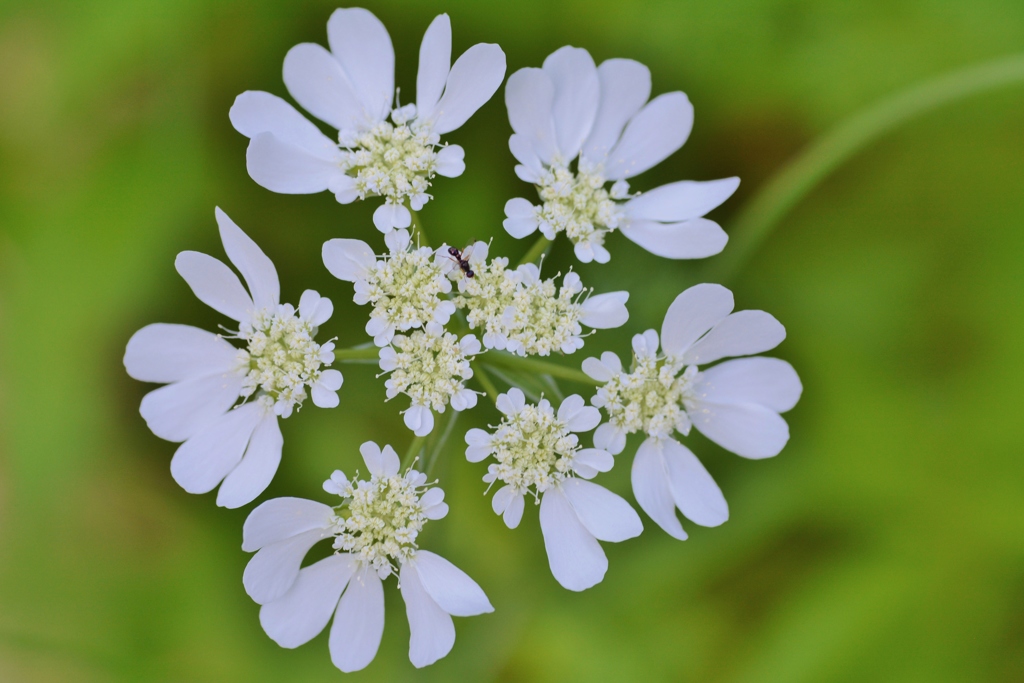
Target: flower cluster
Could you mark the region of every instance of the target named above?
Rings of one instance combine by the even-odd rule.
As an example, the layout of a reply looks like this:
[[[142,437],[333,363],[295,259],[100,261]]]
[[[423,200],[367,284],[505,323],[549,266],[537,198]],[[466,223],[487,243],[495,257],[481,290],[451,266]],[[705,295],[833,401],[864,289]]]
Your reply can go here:
[[[516,175],[538,188],[539,205],[519,197],[506,203],[504,228],[515,237],[542,235],[517,267],[482,240],[462,249],[444,244],[432,250],[419,217],[436,176],[459,177],[465,170],[463,147],[442,141],[491,98],[505,77],[505,55],[497,45],[475,44],[452,63],[450,19],[441,14],[429,25],[420,48],[415,103],[400,104],[394,85],[394,52],[388,31],[371,12],[355,8],[334,11],[327,25],[329,49],[310,42],[293,47],[284,58],[284,86],[300,106],[338,131],[335,141],[277,95],[252,91],[237,96],[228,117],[249,140],[245,161],[251,178],[266,189],[291,195],[330,191],[341,204],[380,197],[372,222],[383,235],[383,246],[341,236],[322,245],[322,263],[335,278],[352,284],[353,301],[366,309],[365,336],[344,349],[316,337],[335,310],[330,300],[306,289],[295,306],[281,302],[277,270],[261,249],[218,208],[215,217],[230,266],[204,253],[181,252],[174,265],[199,299],[232,321],[221,335],[183,325],[149,324],[129,339],[123,364],[134,379],[163,384],[143,397],[140,412],[155,435],[180,444],[171,461],[171,475],[189,493],[217,491],[217,505],[235,508],[251,503],[271,484],[283,454],[280,421],[299,411],[308,397],[318,408],[337,408],[343,379],[333,362],[377,362],[386,400],[407,395],[404,424],[413,433],[403,466],[394,448],[366,441],[360,448],[366,476],[335,470],[323,485],[334,505],[285,496],[260,503],[244,521],[242,550],[254,553],[241,578],[266,634],[283,648],[302,646],[330,625],[331,661],[344,672],[363,669],[376,657],[384,627],[384,581],[396,574],[410,625],[409,659],[417,668],[433,663],[453,649],[453,618],[494,611],[480,586],[454,565],[418,545],[424,526],[448,513],[443,491],[428,476],[455,425],[455,416],[489,395],[502,416],[497,424],[464,432],[466,460],[488,465],[483,477],[494,511],[511,530],[523,523],[528,498],[535,502],[551,575],[568,590],[583,591],[602,581],[609,567],[601,542],[623,542],[644,532],[641,518],[627,500],[591,480],[613,468],[630,435],[644,434],[631,465],[633,495],[650,518],[673,537],[687,538],[676,511],[697,524],[716,527],[728,518],[728,505],[713,478],[682,441],[694,427],[713,442],[746,458],[778,455],[790,436],[782,414],[796,405],[803,387],[787,362],[755,355],[776,347],[786,336],[781,324],[764,311],[735,311],[732,293],[720,285],[700,284],[681,293],[667,311],[662,329],[635,335],[629,367],[610,351],[583,361],[581,370],[542,358],[576,353],[594,330],[622,327],[629,319],[627,291],[593,292],[573,270],[542,278],[545,248],[563,234],[581,262],[609,262],[609,235],[616,231],[656,255],[674,259],[706,257],[722,251],[728,238],[718,225],[703,217],[734,193],[739,179],[674,183],[632,194],[628,181],[678,150],[689,136],[694,110],[681,91],[650,98],[650,73],[636,61],[612,58],[597,66],[585,50],[565,46],[548,57],[541,68],[522,68],[510,77],[505,89]],[[573,393],[555,405],[544,395],[562,397],[559,379],[597,387],[589,402]],[[310,550],[320,542],[328,556],[303,567]],[[450,410],[447,426],[434,435],[435,415]],[[412,468],[427,451],[421,471]]]

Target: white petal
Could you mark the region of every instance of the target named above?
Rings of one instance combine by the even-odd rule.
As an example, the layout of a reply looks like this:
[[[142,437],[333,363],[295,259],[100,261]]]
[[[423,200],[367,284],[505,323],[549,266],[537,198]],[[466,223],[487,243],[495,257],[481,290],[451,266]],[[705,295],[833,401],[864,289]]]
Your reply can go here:
[[[721,285],[704,283],[696,285],[687,289],[677,296],[666,313],[661,333],[663,349],[667,355],[679,357],[685,352],[704,334],[728,315],[734,307],[733,293]]]
[[[726,521],[729,515],[728,506],[719,487],[695,455],[689,449],[673,440],[663,440],[663,455],[667,468],[672,496],[677,506],[684,516],[699,525],[710,527],[718,526]]]
[[[271,412],[264,416],[254,430],[241,462],[225,478],[218,491],[217,506],[234,509],[248,504],[267,489],[277,470],[282,456],[283,440],[277,417]]]
[[[511,486],[505,485],[494,494],[491,501],[492,509],[496,514],[502,514],[507,508],[509,504],[516,494],[515,489]]]
[[[639,448],[633,462],[631,476],[634,495],[638,504],[666,533],[680,540],[686,540],[687,536],[675,512],[676,504],[669,485],[668,470],[663,458],[661,444],[653,438],[647,438]]]
[[[380,460],[381,464],[381,472],[386,476],[396,476],[400,467],[400,460],[394,449],[389,445],[385,445],[381,452]]]
[[[534,205],[524,198],[514,198],[505,203],[505,212],[507,217],[503,222],[503,226],[509,234],[517,239],[521,239],[535,232],[539,228]]]
[[[430,665],[448,654],[454,645],[455,637],[454,625],[451,616],[436,603],[425,590],[415,564],[410,562],[402,565],[400,573],[400,585],[410,629],[409,657],[412,664],[418,668]]]
[[[365,278],[376,262],[376,257],[371,247],[361,240],[339,238],[326,241],[322,248],[322,259],[328,271],[338,279],[351,282]]]
[[[703,216],[726,201],[738,188],[740,181],[738,176],[719,180],[702,182],[694,181],[681,181],[661,186],[630,199],[623,207],[627,217],[634,219],[673,223]]]
[[[332,662],[342,671],[347,673],[365,668],[373,659],[379,647],[384,625],[384,598],[382,584],[375,571],[368,567],[356,572],[349,581],[348,586],[340,601],[330,633],[329,644]]]
[[[582,315],[579,321],[584,325],[596,329],[610,329],[622,326],[628,319],[628,311],[625,305],[630,293],[623,291],[601,294],[589,297],[582,305]]]
[[[254,509],[247,518],[243,526],[243,540],[242,549],[247,552],[253,552],[265,546],[313,529],[324,529],[331,525],[334,514],[332,508],[321,503],[305,499],[290,497],[283,497],[266,501]]]
[[[192,326],[159,323],[148,325],[135,333],[128,342],[123,360],[127,373],[139,381],[167,383],[231,372],[237,364],[238,350],[220,336]]]
[[[238,278],[224,263],[208,255],[192,251],[185,251],[178,254],[175,261],[175,267],[179,274],[183,277],[199,300],[219,312],[241,323],[248,320],[255,305]]]
[[[432,411],[428,407],[420,405],[412,405],[404,414],[404,421],[407,427],[414,432],[415,436],[426,436],[432,431],[434,424],[434,419]]]
[[[626,444],[626,434],[621,428],[617,427],[610,423],[606,423],[599,426],[595,432],[594,437],[594,445],[599,449],[605,450],[614,455],[621,453],[624,449]]]
[[[256,308],[268,308],[277,306],[279,302],[280,286],[277,272],[272,262],[253,240],[238,227],[218,206],[215,214],[224,248],[229,258],[244,278]]]
[[[593,379],[599,382],[606,382],[610,380],[617,374],[596,358],[591,357],[584,360],[581,367],[584,373]]]
[[[307,289],[303,291],[299,301],[298,310],[299,315],[302,320],[310,322],[313,326],[318,326],[327,320],[333,312],[333,305],[329,299],[321,296],[316,290]]]
[[[333,369],[326,369],[321,372],[319,380],[319,383],[331,391],[336,391],[340,389],[343,383],[343,377],[340,371]]]
[[[327,24],[328,42],[332,53],[343,68],[370,117],[377,121],[382,120],[390,113],[394,90],[394,52],[390,37],[384,25],[370,11],[361,8],[335,9]]]
[[[243,584],[248,595],[258,604],[266,604],[279,598],[289,591],[298,576],[303,559],[314,544],[327,537],[328,531],[314,529],[263,547],[250,559],[243,574]]]
[[[318,407],[328,409],[337,407],[341,402],[337,394],[337,390],[332,390],[327,388],[318,382],[311,387],[311,397],[314,404]]]
[[[576,478],[568,478],[562,482],[562,489],[584,527],[597,539],[609,542],[620,542],[640,535],[643,530],[643,525],[638,515],[624,499],[603,487],[590,482]]]
[[[415,557],[415,564],[424,588],[433,600],[447,613],[456,616],[472,616],[494,611],[488,599],[478,584],[449,561],[429,551],[419,550]]]
[[[554,85],[554,98],[552,110],[558,144],[563,160],[568,162],[577,156],[596,118],[600,93],[597,69],[591,56],[585,49],[566,46],[557,50],[544,60],[543,69]]]
[[[426,491],[420,498],[420,504],[424,509],[429,508],[441,503],[444,499],[444,492],[442,489],[434,487]]]
[[[257,403],[249,403],[228,412],[191,437],[178,448],[172,459],[170,467],[173,479],[189,493],[205,493],[213,489],[241,460],[253,432],[265,412],[264,407]]]
[[[448,76],[444,93],[432,114],[434,131],[439,134],[444,134],[460,127],[482,106],[491,98],[501,84],[504,77],[506,66],[505,56],[499,45],[479,43],[471,47],[455,61]]]
[[[511,416],[519,413],[525,406],[525,395],[519,388],[511,387],[506,394],[500,394],[496,402],[497,409],[506,415]]]
[[[394,228],[402,229],[407,228],[411,225],[411,215],[408,208],[401,204],[386,202],[376,209],[373,215],[373,221],[375,226],[381,232],[387,234]]]
[[[525,506],[525,499],[523,494],[516,494],[505,508],[502,516],[504,522],[509,529],[515,529],[521,521]]]
[[[646,330],[644,333],[636,335],[632,338],[632,345],[635,354],[639,357],[656,357],[659,344],[658,333],[654,330]]]
[[[434,19],[425,33],[420,47],[416,91],[417,116],[425,120],[430,118],[445,86],[451,64],[451,29],[450,20],[447,14],[441,14]]]
[[[304,108],[318,118],[339,130],[349,130],[368,127],[375,121],[364,107],[351,82],[339,62],[328,50],[317,44],[304,43],[295,46],[289,50],[284,61],[283,76],[286,87],[293,98]]]
[[[611,470],[614,465],[614,457],[608,451],[598,448],[587,448],[577,452],[573,460],[574,464],[580,463],[588,466],[599,472],[607,472]]]
[[[346,177],[336,162],[319,158],[302,149],[279,139],[271,132],[263,132],[252,138],[246,152],[247,171],[252,179],[261,186],[274,192],[285,194],[308,194],[321,192],[345,182]]]
[[[337,144],[324,134],[290,104],[281,98],[269,93],[258,91],[247,91],[237,97],[229,112],[229,117],[236,130],[251,139],[262,133],[272,133],[278,140],[296,147],[321,160],[336,163],[341,159],[341,153]]]
[[[295,648],[311,640],[325,628],[336,608],[341,595],[357,565],[348,554],[339,554],[328,557],[300,570],[290,590],[278,599],[263,606],[260,611],[260,622],[266,633],[279,645],[286,648]]]
[[[615,145],[627,121],[637,113],[650,96],[651,86],[650,72],[647,67],[633,60],[625,59],[610,59],[603,62],[597,69],[600,86],[600,99],[596,118],[583,147],[583,156],[593,163],[602,163]]]
[[[460,145],[448,145],[440,150],[437,155],[437,159],[436,172],[442,176],[452,178],[460,176],[465,171],[465,161],[464,163],[465,151]]]
[[[449,506],[445,503],[440,503],[440,504],[424,509],[424,515],[427,519],[434,520],[438,520],[444,518],[449,513]]]
[[[722,404],[700,401],[693,411],[686,411],[694,426],[704,435],[725,449],[744,457],[755,459],[772,457],[778,454],[789,440],[788,426],[783,418],[769,408],[754,404]]]
[[[153,433],[160,438],[175,442],[184,441],[200,431],[222,416],[237,401],[244,378],[240,373],[223,373],[173,383],[150,392],[144,396],[140,406],[140,413]]]
[[[569,430],[573,432],[587,432],[597,427],[600,422],[601,418],[600,412],[595,408],[591,406],[585,406],[582,398],[576,395],[566,398],[559,411],[559,419],[565,419]],[[565,411],[567,417],[562,418],[563,410],[570,399],[577,399],[578,406],[575,405]]]
[[[514,157],[525,167],[529,170],[530,178],[527,182],[536,182],[543,169],[540,159],[537,154],[530,139],[525,136],[517,134],[513,134],[509,140],[509,148]]]
[[[696,390],[702,401],[725,404],[740,403],[751,403],[761,405],[779,413],[786,412],[795,406],[802,392],[802,385],[795,371],[789,363],[775,358],[755,357],[726,361],[704,371]]]
[[[607,559],[599,543],[580,521],[575,511],[563,492],[554,486],[543,494],[540,509],[540,522],[551,571],[558,582],[568,590],[581,591],[596,585],[603,579],[608,567]]]
[[[515,133],[529,141],[536,155],[546,164],[550,164],[557,151],[555,127],[552,112],[555,90],[550,78],[541,68],[525,68],[519,70],[510,76],[506,84],[505,99],[511,126]]]
[[[706,364],[725,357],[751,355],[772,349],[785,339],[785,328],[772,316],[764,311],[752,310],[745,310],[731,314],[713,327],[710,331],[683,354],[682,361],[688,364]]]
[[[362,443],[359,449],[368,470],[371,475],[382,475],[384,470],[383,454],[379,446],[374,442],[369,441]]]
[[[651,253],[665,258],[678,259],[691,259],[704,258],[720,253],[724,248],[728,240],[728,236],[717,223],[703,218],[695,218],[683,222],[667,224],[644,220],[632,220],[621,227],[621,232],[629,239]]]
[[[662,94],[649,102],[628,123],[618,143],[609,155],[605,170],[608,179],[617,180],[632,177],[654,166],[680,148],[688,137],[693,125],[693,108],[686,95],[680,92]]]

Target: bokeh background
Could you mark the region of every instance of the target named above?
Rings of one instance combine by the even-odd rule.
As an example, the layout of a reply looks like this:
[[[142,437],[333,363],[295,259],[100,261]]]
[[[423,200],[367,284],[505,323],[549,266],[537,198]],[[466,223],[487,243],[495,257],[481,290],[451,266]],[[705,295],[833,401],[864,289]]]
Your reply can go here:
[[[716,530],[687,525],[692,538],[681,544],[648,521],[642,538],[606,547],[612,565],[604,583],[579,595],[561,589],[549,574],[534,509],[516,531],[507,531],[482,494],[484,466],[467,464],[455,439],[438,471],[453,507],[448,519],[428,526],[421,540],[478,579],[496,606],[495,614],[457,621],[458,638],[452,655],[422,672],[408,664],[405,610],[393,583],[386,589],[387,625],[377,660],[350,680],[568,681],[1020,681],[1024,671],[1024,87],[971,98],[916,120],[864,149],[797,206],[731,285],[741,308],[767,308],[788,327],[789,337],[776,353],[796,365],[806,385],[802,402],[789,414],[792,442],[775,460],[747,462],[694,437],[689,440],[727,494],[732,519]],[[226,114],[236,94],[256,88],[286,95],[279,73],[286,49],[301,41],[325,42],[328,1],[8,0],[0,5],[0,681],[328,681],[344,677],[330,665],[325,634],[296,651],[282,650],[265,636],[242,585],[241,525],[248,510],[218,510],[212,496],[188,496],[168,476],[173,445],[149,434],[136,410],[148,386],[127,378],[120,361],[133,331],[156,320],[212,327],[223,321],[196,301],[172,267],[175,253],[189,248],[221,256],[212,209],[218,204],[258,241],[279,267],[286,301],[310,286],[334,298],[337,313],[323,330],[344,345],[362,342],[366,311],[320,266],[320,243],[337,235],[379,240],[366,205],[338,206],[330,195],[286,196],[263,191],[244,171],[245,139],[231,128]],[[480,41],[500,43],[512,69],[535,65],[563,43],[587,47],[597,60],[630,56],[651,66],[655,93],[682,89],[696,105],[696,126],[686,147],[633,184],[638,190],[681,178],[743,177],[738,194],[712,216],[725,226],[769,178],[821,134],[868,104],[947,70],[1024,50],[1024,5],[1018,0],[747,0],[627,2],[623,0],[391,1],[368,3],[393,33],[404,100],[412,100],[419,39],[435,13],[452,15],[456,54]],[[370,365],[350,365],[338,410],[308,409],[284,423],[286,457],[267,496],[315,496],[330,470],[358,466],[357,444],[370,438],[405,449],[409,436]],[[423,218],[435,241],[493,237],[495,251],[517,257],[527,249],[500,229],[504,201],[532,191],[514,176],[501,95],[448,139],[466,147],[468,170],[459,180],[438,179]],[[657,259],[616,235],[611,265],[577,267],[587,284],[632,291],[628,328],[594,335],[572,362],[605,349],[628,354],[630,334],[658,325],[670,300],[699,276],[693,265]],[[601,481],[630,498],[627,459]],[[459,431],[497,418],[486,404],[459,424]],[[563,241],[550,262],[563,269],[573,262]]]

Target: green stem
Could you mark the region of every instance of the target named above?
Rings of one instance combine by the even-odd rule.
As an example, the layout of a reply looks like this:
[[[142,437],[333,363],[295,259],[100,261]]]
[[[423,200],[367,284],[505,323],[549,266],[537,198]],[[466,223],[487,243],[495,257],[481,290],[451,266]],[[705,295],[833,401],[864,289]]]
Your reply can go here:
[[[348,348],[334,349],[335,361],[344,362],[354,362],[379,359],[379,349],[373,346],[368,347],[360,346]]]
[[[471,364],[474,372],[474,376],[484,389],[492,401],[496,402],[499,394],[499,391],[479,361],[473,361]]]
[[[552,241],[541,235],[519,262],[519,265],[536,262],[547,250],[551,246]]]
[[[1024,83],[1024,55],[1016,55],[959,70],[926,82],[882,101],[851,117],[825,135],[779,172],[747,203],[735,221],[730,237],[730,244],[721,257],[710,263],[703,274],[706,280],[729,281],[734,277],[786,214],[832,172],[859,151],[903,123],[945,105],[1004,86]]]
[[[405,455],[402,460],[402,469],[403,471],[411,466],[422,449],[426,438],[427,437],[415,436],[412,441]]]
[[[507,353],[492,350],[480,358],[478,362],[501,367],[523,371],[528,373],[545,374],[558,378],[593,386],[597,386],[601,384],[581,371],[573,368],[532,358],[526,358]]]
[[[418,246],[430,246],[429,239],[423,228],[423,223],[418,212],[410,208],[409,209],[411,217],[413,232],[412,236],[414,245],[418,237]]]
[[[438,441],[433,445],[429,454],[426,460],[424,472],[429,478],[440,453],[444,448],[449,437],[454,429],[457,419],[459,415],[459,411],[451,410],[445,428]]]

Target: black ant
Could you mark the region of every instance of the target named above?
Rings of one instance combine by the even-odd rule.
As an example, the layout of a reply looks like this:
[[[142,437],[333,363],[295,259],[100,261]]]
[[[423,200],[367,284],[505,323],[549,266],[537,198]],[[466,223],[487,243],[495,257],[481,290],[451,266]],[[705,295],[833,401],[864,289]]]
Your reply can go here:
[[[448,247],[448,255],[457,263],[467,278],[474,278],[474,273],[470,266],[469,260],[472,250],[472,245],[461,250],[455,247]]]

